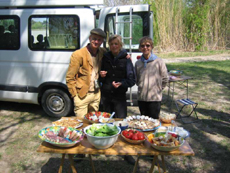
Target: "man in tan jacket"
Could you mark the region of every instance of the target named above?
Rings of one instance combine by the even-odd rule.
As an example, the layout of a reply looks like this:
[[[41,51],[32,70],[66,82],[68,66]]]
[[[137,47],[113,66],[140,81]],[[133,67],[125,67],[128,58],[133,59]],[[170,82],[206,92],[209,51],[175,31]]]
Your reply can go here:
[[[69,91],[74,100],[74,109],[75,115],[81,119],[83,119],[86,113],[94,111],[98,111],[99,107],[100,99],[101,95],[98,82],[99,73],[101,65],[101,62],[103,55],[106,51],[105,49],[100,47],[106,37],[106,35],[103,30],[97,28],[92,30],[91,30],[89,38],[90,43],[87,46],[75,51],[71,56],[69,67],[66,76],[66,83]]]

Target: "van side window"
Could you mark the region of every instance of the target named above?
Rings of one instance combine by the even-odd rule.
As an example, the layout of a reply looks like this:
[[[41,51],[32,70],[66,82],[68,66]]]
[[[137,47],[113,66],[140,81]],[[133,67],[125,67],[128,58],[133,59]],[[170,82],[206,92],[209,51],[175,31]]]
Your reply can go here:
[[[29,19],[29,28],[28,32],[29,36],[28,43],[30,49],[33,50],[70,50],[72,51],[80,48],[80,32],[79,28],[80,28],[79,18],[78,16],[70,15],[45,15],[47,16],[41,15],[37,15],[35,16],[31,16]]]
[[[0,50],[18,50],[20,47],[20,34],[19,36],[20,30],[20,21],[18,16],[14,15],[3,15],[5,16],[0,16]]]
[[[139,39],[143,37],[144,36],[148,36],[149,34],[149,28],[146,26],[149,26],[149,16],[148,12],[136,12],[132,14],[132,32],[131,36],[132,38],[132,43],[131,48],[137,51],[138,51],[139,47]],[[122,38],[130,38],[130,18],[129,13],[119,13],[118,16],[118,21],[117,25],[118,29],[118,34],[122,36]],[[106,16],[105,23],[105,31],[107,35],[107,38],[111,35],[115,34],[116,30],[116,18],[115,14],[110,14]],[[124,46],[122,46],[126,49],[129,49],[129,39],[123,39]],[[110,46],[106,45],[106,49],[107,48]]]

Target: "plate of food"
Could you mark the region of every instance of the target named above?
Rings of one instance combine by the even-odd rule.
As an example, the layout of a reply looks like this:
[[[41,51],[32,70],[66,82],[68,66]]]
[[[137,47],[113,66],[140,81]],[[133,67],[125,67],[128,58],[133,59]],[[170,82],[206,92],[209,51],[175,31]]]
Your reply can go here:
[[[77,119],[77,117],[62,117],[61,119],[56,121],[52,122],[53,126],[60,126],[67,127],[78,128],[82,126],[83,124],[82,120]]]
[[[47,127],[40,130],[38,135],[40,139],[51,144],[55,146],[66,148],[67,147],[71,147],[75,145],[80,142],[84,137],[84,133],[83,135],[82,131],[77,130],[74,128],[70,127],[52,126],[51,127]]]
[[[111,114],[106,112],[96,111],[94,112],[90,112],[84,116],[84,120],[85,118],[88,122],[93,123],[99,123],[99,119],[108,118],[110,118]]]
[[[184,138],[180,137],[177,133],[165,132],[154,132],[156,133],[149,134],[146,138],[146,139],[151,145],[154,148],[161,151],[172,151],[177,149],[184,144]]]
[[[169,73],[170,75],[175,76],[181,76],[182,72],[183,71],[177,70],[170,70]]]
[[[142,131],[152,131],[158,129],[161,125],[160,121],[158,119],[154,119],[150,117],[142,115],[131,115],[133,116],[129,116],[125,119],[128,123],[128,128],[136,129]]]

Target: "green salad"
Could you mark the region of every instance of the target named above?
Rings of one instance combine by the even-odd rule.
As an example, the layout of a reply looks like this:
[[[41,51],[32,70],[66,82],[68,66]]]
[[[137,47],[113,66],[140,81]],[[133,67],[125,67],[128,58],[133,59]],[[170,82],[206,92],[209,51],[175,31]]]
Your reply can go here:
[[[114,125],[110,126],[106,124],[103,125],[93,124],[90,128],[86,130],[87,134],[94,136],[110,136],[114,135],[118,133],[118,128]]]

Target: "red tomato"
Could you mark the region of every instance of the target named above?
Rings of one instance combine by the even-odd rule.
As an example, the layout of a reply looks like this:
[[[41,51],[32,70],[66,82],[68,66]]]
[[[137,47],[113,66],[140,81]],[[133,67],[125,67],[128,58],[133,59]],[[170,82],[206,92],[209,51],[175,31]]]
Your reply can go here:
[[[132,132],[128,132],[125,137],[129,139],[132,139],[133,133]]]
[[[132,137],[132,140],[138,140],[138,136],[137,133],[134,133]]]
[[[134,133],[134,130],[130,129],[127,131]]]
[[[138,134],[137,132],[138,140],[144,140],[145,138],[144,134],[140,132]]]
[[[128,131],[124,130],[123,132],[122,130],[122,135],[125,136],[128,134]]]

